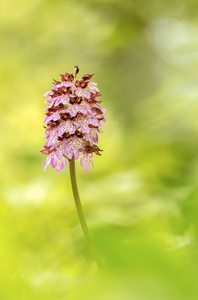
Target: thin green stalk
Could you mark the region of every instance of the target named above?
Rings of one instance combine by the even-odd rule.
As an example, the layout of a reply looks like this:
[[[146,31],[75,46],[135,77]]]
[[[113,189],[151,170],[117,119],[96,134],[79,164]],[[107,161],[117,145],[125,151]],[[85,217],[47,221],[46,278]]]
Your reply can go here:
[[[92,255],[98,265],[100,264],[98,259],[93,248],[92,242],[88,227],[84,216],[83,209],[81,203],[79,194],[78,189],[76,176],[75,163],[75,159],[73,158],[70,160],[69,161],[70,177],[73,194],[75,205],[77,210],[78,216],[83,233],[87,243],[87,245],[91,255]]]
[[[70,177],[73,194],[76,207],[78,215],[82,230],[84,234],[86,240],[88,244],[89,244],[91,240],[90,235],[86,221],[84,215],[83,210],[80,199],[78,189],[76,176],[75,165],[75,159],[73,158],[69,161],[70,171]]]

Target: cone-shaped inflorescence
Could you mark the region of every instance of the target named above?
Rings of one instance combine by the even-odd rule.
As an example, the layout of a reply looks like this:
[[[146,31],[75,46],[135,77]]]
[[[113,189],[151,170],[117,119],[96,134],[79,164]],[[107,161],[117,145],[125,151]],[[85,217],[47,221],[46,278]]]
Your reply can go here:
[[[89,170],[89,165],[93,164],[92,157],[94,152],[99,156],[101,151],[97,145],[98,141],[98,134],[102,129],[102,122],[105,121],[104,115],[105,109],[101,108],[99,98],[101,95],[96,83],[90,81],[93,75],[94,74],[86,74],[80,79],[75,79],[79,69],[75,66],[73,74],[67,73],[61,75],[61,80],[59,81],[54,80],[51,90],[44,94],[47,98],[46,102],[48,106],[46,109],[46,115],[44,120],[46,129],[45,134],[46,142],[41,153],[48,155],[44,163],[44,170],[49,164],[58,171],[62,170],[67,164],[68,160],[80,158],[80,162],[85,171]]]

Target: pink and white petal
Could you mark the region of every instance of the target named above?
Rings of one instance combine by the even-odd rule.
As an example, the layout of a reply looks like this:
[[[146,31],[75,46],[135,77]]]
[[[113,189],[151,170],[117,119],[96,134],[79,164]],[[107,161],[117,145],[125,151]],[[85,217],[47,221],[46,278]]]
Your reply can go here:
[[[90,99],[90,94],[91,96],[90,92],[86,92],[85,91],[84,96],[86,99]]]
[[[73,157],[73,153],[71,152],[71,148],[68,140],[66,141],[65,142],[63,148],[64,146],[64,152],[68,158],[69,159],[71,159]]]
[[[80,88],[77,88],[75,92],[75,94],[79,97],[85,97],[86,99],[90,99],[90,92],[88,92],[84,89]]]
[[[64,82],[63,81],[63,85],[66,87],[70,87],[74,88],[75,86],[76,85],[72,82],[68,81]]]
[[[48,91],[43,95],[44,97],[53,95],[53,93],[50,89],[50,91]]]
[[[92,154],[88,154],[86,153],[81,157],[80,162],[81,166],[83,167],[85,172],[86,172],[90,169],[90,165],[91,163],[93,167]]]
[[[64,81],[58,84],[57,85],[58,88],[65,87],[74,87],[74,83],[73,83],[69,81]]]
[[[62,98],[62,102],[61,103],[65,105],[68,104],[69,104],[70,100],[70,98],[68,94],[65,94]]]
[[[52,97],[48,97],[45,101],[44,103],[50,103],[54,100],[53,99]]]
[[[99,120],[98,122],[97,118],[89,118],[89,124],[96,127],[99,127],[100,125]]]
[[[87,114],[87,112],[86,108],[81,106],[82,105],[76,104],[71,105],[68,109],[67,107],[66,111],[68,113],[73,117],[75,117],[77,114],[79,112],[83,114]]]
[[[65,166],[67,162],[66,158],[62,156],[62,152],[61,154],[59,150],[58,150],[55,152],[50,153],[45,162],[44,163],[44,171],[46,168],[48,164],[49,166],[49,164],[58,171],[61,171]]]
[[[56,161],[54,156],[51,160],[50,164],[54,169],[56,166]]]
[[[45,160],[43,164],[43,167],[44,171],[45,171],[47,167],[51,162],[51,154],[49,154]]]
[[[75,159],[79,159],[78,158],[80,154],[79,155],[79,150],[80,150],[82,146],[82,142],[80,138],[72,137],[67,140],[66,140],[64,148],[64,151],[68,158],[69,159],[71,159],[74,155]]]
[[[76,91],[78,89],[75,85],[74,83],[70,88],[71,91]]]
[[[56,88],[60,88],[64,86],[62,81],[60,84],[59,82],[56,86],[58,87]]]
[[[67,94],[57,97],[55,102],[54,105],[57,106],[60,104],[67,105],[65,104],[69,104],[70,99],[68,94]]]
[[[87,133],[84,135],[84,139],[90,142],[91,145],[99,143],[98,142],[98,137],[97,130],[95,128],[91,128],[93,129],[90,129],[89,133]]]
[[[61,158],[57,160],[56,167],[56,169],[59,173],[63,168],[64,170],[65,165],[66,167],[67,161],[65,157],[64,159],[63,155]]]
[[[69,113],[72,117],[76,116],[76,115],[78,111],[78,110],[75,104],[73,105],[72,105],[67,109],[67,113]]]
[[[79,149],[74,149],[73,152],[74,158],[77,160],[79,158],[80,154],[78,150]]]
[[[53,91],[57,91],[58,89],[57,84],[53,85],[55,86],[52,86],[51,90]]]
[[[82,101],[80,105],[85,111],[87,115],[89,113],[91,115],[93,115],[93,113],[89,104],[86,103],[88,102]]]
[[[89,129],[88,124],[82,121],[78,121],[76,122],[75,123],[76,127],[80,132],[85,133],[89,133]]]
[[[94,82],[89,82],[88,84],[88,88],[91,93],[95,93],[100,91],[99,90],[96,83]]]
[[[60,111],[58,111],[54,113],[53,116],[52,120],[55,121],[60,120]]]
[[[73,121],[69,120],[67,120],[63,122],[59,125],[58,130],[58,136],[61,136],[66,132],[70,134],[74,134],[76,130],[76,128],[73,123]]]
[[[51,146],[55,144],[56,142],[57,144],[58,139],[58,135],[56,127],[55,129],[53,129],[46,133],[45,138],[47,138],[46,146]]]
[[[49,116],[45,116],[44,121],[46,123],[47,123],[53,120],[54,121],[56,121],[60,119],[60,112],[56,112],[54,113]]]
[[[52,115],[50,116],[45,116],[44,121],[46,123],[50,122],[52,120],[53,116]]]

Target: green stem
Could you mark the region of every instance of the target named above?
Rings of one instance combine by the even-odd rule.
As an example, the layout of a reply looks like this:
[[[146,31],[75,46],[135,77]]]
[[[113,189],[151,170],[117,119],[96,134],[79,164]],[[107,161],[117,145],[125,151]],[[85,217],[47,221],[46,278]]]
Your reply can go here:
[[[98,259],[94,252],[93,246],[92,243],[91,238],[87,224],[83,213],[83,209],[81,203],[79,194],[78,189],[76,176],[75,165],[75,160],[73,157],[70,161],[69,159],[70,175],[71,183],[73,194],[75,205],[77,210],[78,216],[81,226],[82,230],[86,240],[87,244],[89,250],[91,255],[95,258],[96,262],[98,265],[100,264]]]

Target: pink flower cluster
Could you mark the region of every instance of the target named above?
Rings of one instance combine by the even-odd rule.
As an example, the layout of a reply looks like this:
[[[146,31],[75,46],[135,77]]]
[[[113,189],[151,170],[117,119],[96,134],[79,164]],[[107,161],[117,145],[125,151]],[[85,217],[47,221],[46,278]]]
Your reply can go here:
[[[44,121],[46,125],[45,138],[47,140],[41,153],[48,155],[44,163],[44,171],[49,164],[58,171],[62,170],[68,162],[68,160],[80,158],[80,162],[85,171],[89,170],[90,163],[93,165],[92,158],[94,152],[99,156],[101,151],[97,145],[98,141],[98,134],[102,129],[102,122],[105,121],[104,115],[105,109],[101,108],[99,98],[101,94],[100,93],[96,83],[90,81],[93,75],[94,74],[86,74],[80,79],[76,79],[76,75],[79,70],[77,66],[74,70],[74,74],[66,73],[62,75],[60,81],[54,81],[50,91],[46,92],[44,96],[48,96],[46,102],[48,106],[46,109],[46,115]]]

